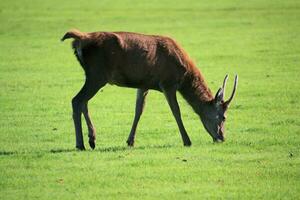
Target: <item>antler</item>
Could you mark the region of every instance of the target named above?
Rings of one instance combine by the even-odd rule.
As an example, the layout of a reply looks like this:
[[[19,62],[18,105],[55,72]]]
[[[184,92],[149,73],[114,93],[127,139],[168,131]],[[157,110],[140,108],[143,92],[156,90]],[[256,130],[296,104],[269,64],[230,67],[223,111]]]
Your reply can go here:
[[[235,76],[234,87],[232,93],[230,97],[225,103],[228,105],[229,105],[233,98],[236,92],[237,85],[238,81],[238,75]],[[224,81],[226,85],[226,81],[224,79]],[[226,77],[225,78],[226,80]],[[224,87],[224,84],[223,85]]]
[[[224,79],[222,88],[223,92],[223,98],[225,97],[225,89],[228,78],[228,74],[227,73]],[[225,99],[223,99],[223,100],[224,100]]]

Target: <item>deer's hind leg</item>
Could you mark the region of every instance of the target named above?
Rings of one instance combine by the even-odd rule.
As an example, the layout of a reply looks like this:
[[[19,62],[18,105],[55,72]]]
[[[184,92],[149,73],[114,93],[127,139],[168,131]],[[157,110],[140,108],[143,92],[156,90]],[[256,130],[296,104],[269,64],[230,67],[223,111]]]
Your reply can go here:
[[[91,148],[95,148],[95,134],[96,136],[95,130],[92,124],[90,117],[88,113],[88,108],[87,104],[90,99],[96,94],[98,90],[106,84],[106,81],[100,80],[94,80],[87,78],[85,83],[84,85],[77,95],[72,99],[73,117],[74,124],[75,128],[76,138],[76,148],[80,150],[84,150],[85,149],[82,132],[81,114],[84,113],[84,115],[89,131],[89,141]]]
[[[88,102],[87,102],[83,105],[83,109],[82,109],[84,117],[85,117],[85,119],[88,130],[89,144],[92,149],[96,148],[95,147],[96,133],[96,131],[90,117],[88,110]]]

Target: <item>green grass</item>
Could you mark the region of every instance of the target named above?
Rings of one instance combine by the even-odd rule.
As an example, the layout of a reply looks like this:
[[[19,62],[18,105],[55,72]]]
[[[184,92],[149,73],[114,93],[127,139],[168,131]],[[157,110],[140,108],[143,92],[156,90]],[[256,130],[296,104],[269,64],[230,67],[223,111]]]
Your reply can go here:
[[[112,1],[84,0],[62,1],[20,1],[0,1],[0,199],[170,199],[300,199],[300,193],[300,91],[300,2],[295,0],[211,1]],[[90,101],[90,111],[97,130],[97,145],[95,150],[75,151],[75,138],[70,100],[78,92],[84,81],[84,75],[71,50],[69,41],[62,44],[59,39],[71,28],[77,28],[83,31],[129,31],[168,35],[176,39],[189,53],[203,73],[211,89],[216,92],[227,72],[230,76],[227,92],[231,90],[234,74],[240,74],[237,94],[228,113],[227,130],[227,141],[222,144],[214,144],[191,108],[179,97],[184,123],[193,143],[191,148],[183,148],[177,126],[163,95],[155,91],[149,92],[146,108],[139,125],[135,149],[127,148],[125,142],[130,130],[134,112],[135,90],[108,85]],[[87,137],[85,128],[85,142]]]

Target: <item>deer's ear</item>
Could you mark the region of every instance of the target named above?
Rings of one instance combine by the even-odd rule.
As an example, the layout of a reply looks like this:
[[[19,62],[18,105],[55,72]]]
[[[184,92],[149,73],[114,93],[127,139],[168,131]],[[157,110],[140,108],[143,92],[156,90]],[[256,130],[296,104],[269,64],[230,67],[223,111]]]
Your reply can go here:
[[[224,95],[223,88],[220,88],[217,92],[215,96],[215,102],[216,104],[220,104],[223,100]]]

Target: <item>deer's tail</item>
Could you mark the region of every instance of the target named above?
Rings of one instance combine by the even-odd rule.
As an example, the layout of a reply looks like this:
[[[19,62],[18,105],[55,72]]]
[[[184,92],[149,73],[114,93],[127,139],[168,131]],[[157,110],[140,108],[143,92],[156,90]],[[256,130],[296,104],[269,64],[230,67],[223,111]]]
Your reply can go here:
[[[70,31],[69,31],[66,33],[65,34],[62,38],[61,41],[64,41],[65,39],[69,39],[71,38],[79,40],[83,40],[83,39],[87,38],[87,34],[79,31],[80,30],[72,30]]]

